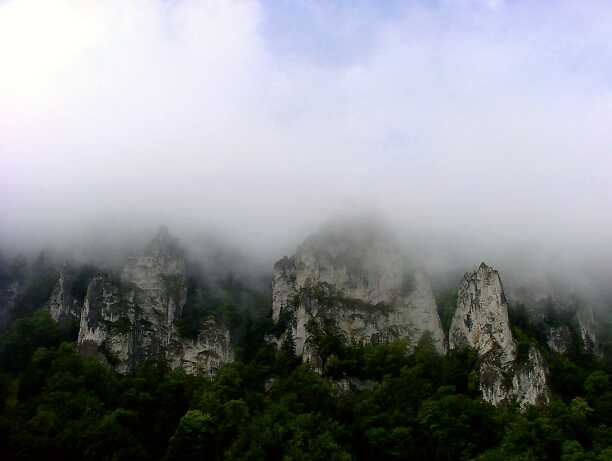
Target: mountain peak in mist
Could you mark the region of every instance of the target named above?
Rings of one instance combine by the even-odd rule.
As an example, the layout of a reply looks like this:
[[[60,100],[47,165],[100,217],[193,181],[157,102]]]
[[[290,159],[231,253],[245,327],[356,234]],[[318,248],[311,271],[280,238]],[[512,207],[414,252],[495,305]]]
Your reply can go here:
[[[152,240],[150,241],[145,250],[145,254],[152,256],[160,256],[164,255],[171,256],[184,256],[184,251],[178,238],[174,237],[170,232],[169,228],[165,225],[161,225],[158,229]]]

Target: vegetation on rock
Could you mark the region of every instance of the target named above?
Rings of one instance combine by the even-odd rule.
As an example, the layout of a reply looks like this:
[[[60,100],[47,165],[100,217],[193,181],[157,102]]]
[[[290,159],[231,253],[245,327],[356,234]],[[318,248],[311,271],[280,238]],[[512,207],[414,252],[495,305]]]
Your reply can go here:
[[[301,363],[289,346],[278,349],[263,340],[273,327],[267,318],[251,318],[237,345],[242,359],[224,367],[211,379],[169,370],[163,363],[146,363],[126,377],[113,373],[93,359],[80,357],[73,344],[67,342],[47,312],[38,311],[18,321],[0,338],[0,400],[0,455],[5,459],[65,459],[118,460],[173,459],[250,460],[268,459],[383,460],[417,459],[430,460],[473,459],[482,460],[610,460],[612,441],[612,391],[609,368],[593,355],[549,354],[553,400],[548,406],[532,407],[523,413],[513,406],[494,407],[481,400],[478,385],[479,360],[475,351],[466,348],[440,356],[427,336],[408,355],[406,342],[362,345],[350,343],[333,328],[323,328],[313,338],[313,345],[327,356],[322,374]]]

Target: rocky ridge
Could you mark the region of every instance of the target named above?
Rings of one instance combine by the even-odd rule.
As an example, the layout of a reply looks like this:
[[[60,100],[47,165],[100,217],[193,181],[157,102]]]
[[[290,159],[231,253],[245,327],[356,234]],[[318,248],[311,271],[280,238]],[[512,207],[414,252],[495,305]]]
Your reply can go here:
[[[330,322],[351,342],[374,343],[405,339],[413,347],[425,333],[429,333],[437,350],[441,353],[466,346],[473,347],[480,356],[480,388],[484,399],[496,405],[517,400],[522,407],[548,401],[547,367],[544,358],[535,345],[519,349],[510,327],[509,306],[499,273],[484,263],[476,270],[465,275],[458,294],[457,305],[447,340],[438,315],[436,303],[428,276],[403,258],[394,239],[376,226],[332,226],[308,238],[291,257],[286,257],[275,263],[272,276],[273,318],[278,327],[278,343],[290,338],[294,341],[297,354],[316,367],[321,365],[312,341],[312,328]],[[59,323],[76,319],[79,323],[78,347],[82,354],[94,356],[119,372],[128,373],[145,361],[162,360],[172,368],[184,368],[188,373],[209,374],[233,359],[229,330],[212,318],[202,320],[199,331],[190,338],[180,336],[175,322],[180,318],[187,299],[185,254],[166,229],[162,229],[140,256],[130,258],[119,273],[104,272],[77,279],[77,269],[68,263],[53,271],[58,280],[46,304],[51,316]],[[512,307],[522,302],[527,308],[532,322],[542,326],[542,335],[533,332],[529,334],[552,352],[570,353],[577,344],[582,344],[586,352],[599,353],[594,314],[596,302],[586,302],[536,278],[528,290],[511,290]],[[23,287],[17,282],[6,282],[0,291],[0,305],[10,312]]]
[[[52,318],[60,323],[72,320],[79,320],[82,308],[82,305],[72,294],[73,275],[68,264],[64,263],[60,269],[58,279],[50,298],[46,305]]]
[[[349,341],[366,343],[390,341],[396,339],[408,339],[411,345],[415,345],[425,332],[429,332],[438,351],[446,352],[445,337],[430,284],[425,274],[417,270],[407,267],[395,242],[380,229],[372,227],[357,231],[342,226],[327,228],[306,240],[297,250],[295,256],[283,258],[274,265],[272,282],[273,300],[273,320],[284,327],[283,339],[290,335],[295,343],[296,351],[305,361],[316,362],[316,352],[310,344],[312,322],[333,321],[338,329]]]
[[[196,339],[181,338],[174,323],[179,318],[187,297],[185,260],[180,250],[166,230],[162,229],[142,256],[131,258],[119,277],[115,278],[107,274],[99,274],[90,282],[81,315],[78,343],[81,354],[95,356],[122,374],[131,371],[141,362],[163,360],[172,368],[182,368],[191,373],[213,374],[221,365],[234,360],[228,329],[211,319],[203,323]]]
[[[499,273],[482,262],[477,270],[465,275],[459,291],[456,309],[449,332],[449,349],[456,349],[468,346],[473,348],[477,351],[481,361],[480,370],[480,388],[484,399],[495,405],[515,400],[523,407],[529,404],[533,405],[548,401],[547,369],[541,354],[535,346],[530,347],[526,357],[519,357],[516,343],[512,335],[508,313],[508,305]]]

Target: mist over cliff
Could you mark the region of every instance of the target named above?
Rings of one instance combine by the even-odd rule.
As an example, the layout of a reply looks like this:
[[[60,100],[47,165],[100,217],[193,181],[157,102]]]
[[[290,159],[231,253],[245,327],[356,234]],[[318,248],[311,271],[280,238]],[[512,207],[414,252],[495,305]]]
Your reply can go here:
[[[612,460],[612,2],[608,0],[351,0],[0,0],[0,460],[48,459],[102,461],[206,460],[427,461]]]
[[[336,211],[366,203],[399,218],[413,230],[447,232],[460,237],[478,234],[476,241],[565,246],[567,252],[598,254],[610,241],[610,137],[611,95],[606,66],[611,54],[608,37],[609,9],[596,2],[579,7],[563,1],[555,9],[502,2],[435,2],[430,6],[415,1],[389,11],[363,6],[358,15],[340,7],[294,3],[280,13],[256,2],[219,3],[142,1],[132,5],[117,0],[75,8],[67,1],[42,6],[29,0],[0,4],[1,53],[5,58],[1,80],[0,143],[3,240],[42,240],[46,236],[69,238],[99,225],[156,227],[162,221],[176,229],[213,228],[247,243],[270,247],[290,243]],[[305,30],[287,26],[298,19],[308,25],[317,25],[329,45],[315,48]]]
[[[455,278],[484,259],[518,281],[552,277],[556,283],[609,294],[612,254],[611,136],[612,92],[608,78],[612,52],[609,40],[610,9],[600,2],[558,2],[555,8],[518,2],[463,1],[358,3],[354,9],[318,2],[289,2],[275,9],[263,2],[117,1],[84,3],[78,7],[66,0],[49,4],[24,0],[0,2],[0,53],[3,57],[0,92],[0,247],[7,256],[53,248],[57,253],[117,266],[128,253],[136,253],[163,223],[201,260],[265,273],[278,258],[291,254],[305,238],[335,216],[366,214],[390,227],[410,254],[430,271]]]

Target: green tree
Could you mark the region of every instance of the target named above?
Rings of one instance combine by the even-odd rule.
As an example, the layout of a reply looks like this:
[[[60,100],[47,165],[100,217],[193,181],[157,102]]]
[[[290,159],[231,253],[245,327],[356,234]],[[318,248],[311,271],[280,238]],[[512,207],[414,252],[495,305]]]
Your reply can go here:
[[[201,460],[214,459],[214,451],[210,457],[208,451],[213,444],[213,440],[216,430],[211,416],[198,410],[189,410],[181,419],[176,431],[175,435],[171,438],[165,459],[169,461],[172,460]]]
[[[46,310],[39,310],[29,316],[16,320],[5,334],[0,337],[0,367],[11,372],[16,372],[24,369],[28,364],[32,355],[37,348],[58,346],[65,338],[58,325]]]

